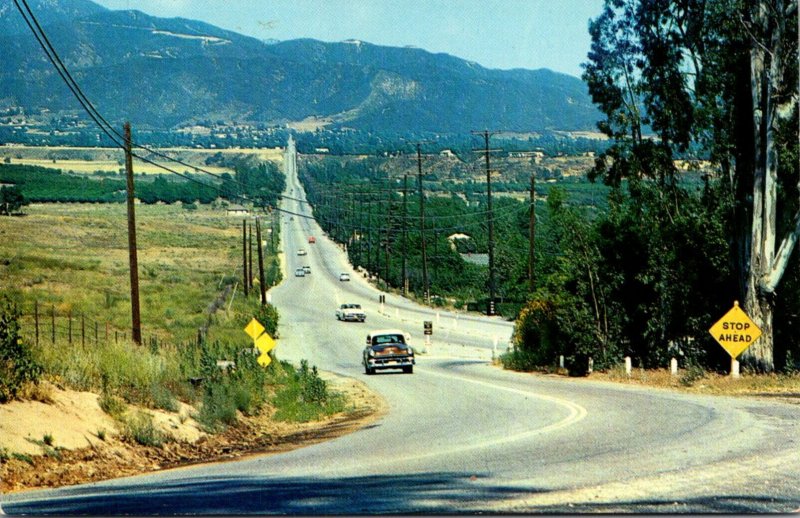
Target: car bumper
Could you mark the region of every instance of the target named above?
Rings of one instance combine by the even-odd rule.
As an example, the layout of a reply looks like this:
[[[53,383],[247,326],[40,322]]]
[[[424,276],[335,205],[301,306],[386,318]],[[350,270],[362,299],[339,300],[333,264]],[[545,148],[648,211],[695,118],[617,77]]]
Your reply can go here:
[[[349,321],[353,321],[364,322],[367,316],[363,315],[357,315],[359,316],[351,315],[345,315],[342,320]]]
[[[385,359],[379,358],[369,358],[365,361],[367,366],[372,369],[386,369],[407,367],[415,365],[415,359],[412,357],[406,357],[404,358],[389,358]]]

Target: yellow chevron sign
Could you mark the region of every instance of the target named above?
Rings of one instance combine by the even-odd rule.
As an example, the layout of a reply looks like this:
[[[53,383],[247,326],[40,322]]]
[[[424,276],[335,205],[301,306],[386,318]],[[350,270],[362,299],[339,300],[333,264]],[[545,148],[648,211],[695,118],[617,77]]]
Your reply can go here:
[[[257,359],[258,363],[265,367],[271,363],[271,359],[268,354],[277,344],[269,334],[265,332],[265,328],[257,319],[253,318],[244,330],[253,339],[255,347],[257,347],[262,353]]]

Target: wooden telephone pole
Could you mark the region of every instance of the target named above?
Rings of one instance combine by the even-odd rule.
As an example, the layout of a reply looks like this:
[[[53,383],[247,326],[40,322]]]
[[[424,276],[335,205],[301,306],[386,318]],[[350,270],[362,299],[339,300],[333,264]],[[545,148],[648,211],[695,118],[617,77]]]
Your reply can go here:
[[[496,132],[485,131],[472,131],[473,134],[484,136],[485,146],[484,150],[475,150],[484,153],[485,161],[487,188],[487,209],[488,237],[488,255],[489,277],[488,281],[489,295],[489,301],[487,309],[487,315],[492,315],[496,314],[495,307],[496,287],[494,257],[495,240],[494,239],[494,223],[492,203],[491,177],[490,160],[490,152],[499,150],[490,150],[489,145],[490,136]]]
[[[129,122],[125,122],[124,129],[125,163],[127,180],[127,205],[128,227],[129,260],[130,276],[131,300],[132,326],[132,339],[137,344],[141,345],[141,326],[139,292],[138,265],[135,221],[134,188],[132,160],[131,126]]]
[[[430,303],[430,288],[428,275],[425,231],[424,193],[422,179],[422,169],[421,146],[418,142],[416,148],[417,152],[418,172],[418,183],[420,202],[420,228],[421,244],[422,264],[423,286],[423,298],[426,303]]]
[[[266,305],[266,292],[264,268],[263,258],[261,230],[259,218],[256,218],[256,227],[257,251],[258,259],[259,277],[261,301],[261,305]]]
[[[248,295],[248,275],[247,252],[247,228],[246,219],[243,219],[242,232],[243,275],[243,288],[245,299]]]
[[[535,247],[534,245],[535,237],[535,226],[536,222],[535,209],[535,172],[532,172],[530,180],[530,208],[529,231],[529,253],[528,270],[529,292],[533,293],[535,287],[534,282]]]

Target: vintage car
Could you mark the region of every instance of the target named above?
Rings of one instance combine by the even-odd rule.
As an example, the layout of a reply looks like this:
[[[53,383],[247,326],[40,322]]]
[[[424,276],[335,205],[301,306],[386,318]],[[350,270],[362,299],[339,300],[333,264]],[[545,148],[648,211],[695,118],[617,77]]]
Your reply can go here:
[[[370,375],[381,369],[402,369],[404,373],[412,374],[415,363],[415,357],[413,349],[408,343],[410,336],[398,329],[375,330],[366,336],[366,346],[363,352],[363,363],[366,374]]]
[[[349,273],[340,273],[339,277],[339,281],[342,282],[348,282],[350,281],[350,277]]]
[[[305,274],[311,274],[311,268],[309,265],[305,265],[301,268],[304,270]]]
[[[364,322],[366,318],[366,315],[359,304],[351,303],[346,303],[339,306],[336,311],[336,319],[342,321],[353,321]]]
[[[308,243],[311,244],[315,244],[316,242],[316,238],[313,236],[309,236],[308,239]]]
[[[303,277],[305,276],[305,272],[303,268],[297,268],[295,271],[295,276],[298,277]]]
[[[306,250],[302,249],[298,249],[297,251],[297,255],[299,256],[303,256],[307,255],[307,254]]]

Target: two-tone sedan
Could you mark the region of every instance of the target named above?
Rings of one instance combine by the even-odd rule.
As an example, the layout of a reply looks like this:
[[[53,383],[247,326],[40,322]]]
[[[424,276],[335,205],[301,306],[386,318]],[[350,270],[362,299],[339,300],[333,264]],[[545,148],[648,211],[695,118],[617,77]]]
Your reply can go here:
[[[374,330],[366,337],[366,347],[363,352],[363,364],[367,375],[374,374],[376,370],[391,369],[402,369],[404,373],[412,374],[415,363],[415,357],[413,349],[408,343],[410,336],[398,329]]]

